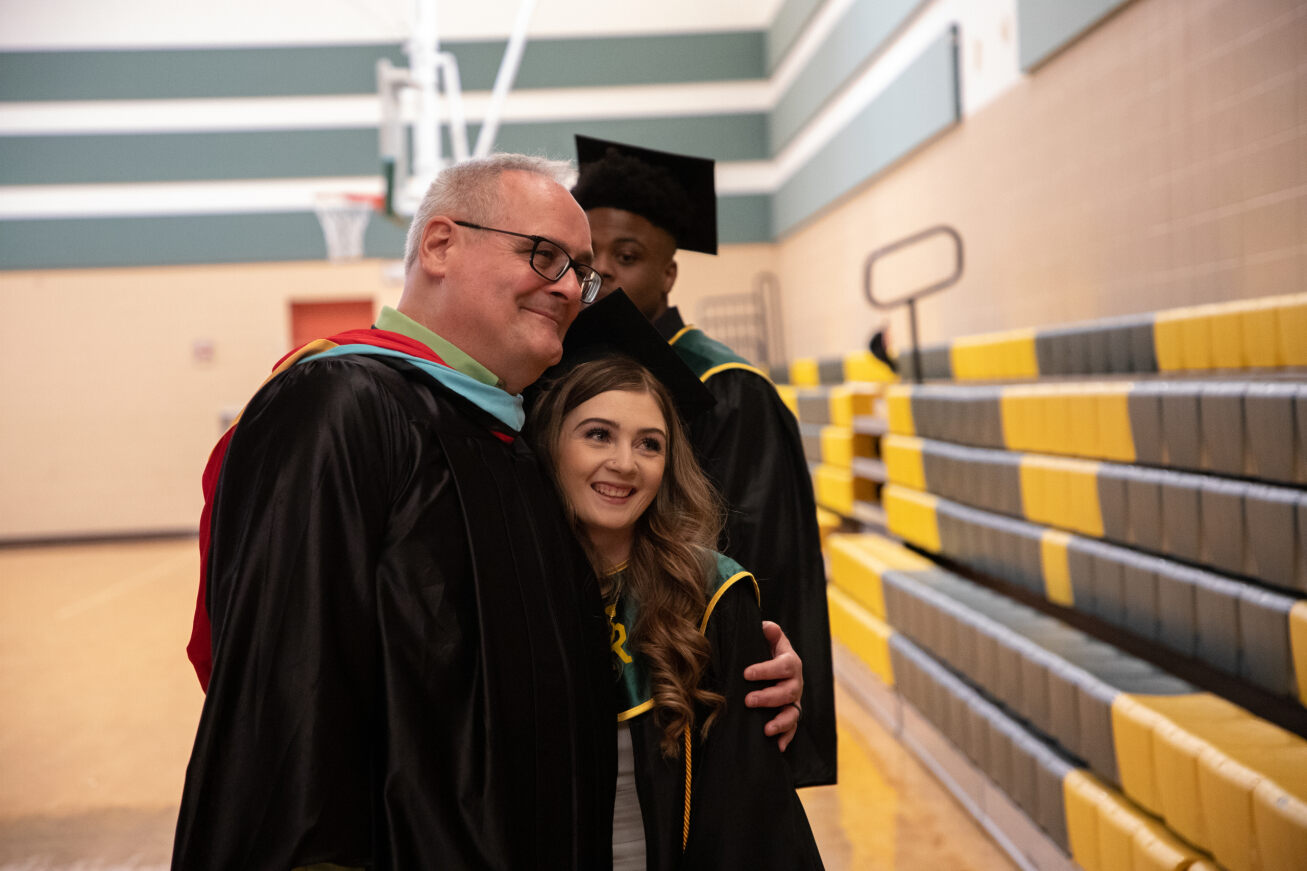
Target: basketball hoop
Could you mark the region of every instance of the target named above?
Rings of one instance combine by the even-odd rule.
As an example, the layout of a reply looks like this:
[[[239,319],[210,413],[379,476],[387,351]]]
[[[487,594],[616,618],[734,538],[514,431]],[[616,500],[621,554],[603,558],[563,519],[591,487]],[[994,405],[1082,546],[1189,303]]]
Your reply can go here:
[[[325,194],[318,196],[315,202],[315,210],[324,234],[328,259],[333,262],[338,262],[361,259],[364,254],[364,238],[367,225],[373,212],[381,208],[384,202],[383,196],[370,194],[347,193],[343,194]]]

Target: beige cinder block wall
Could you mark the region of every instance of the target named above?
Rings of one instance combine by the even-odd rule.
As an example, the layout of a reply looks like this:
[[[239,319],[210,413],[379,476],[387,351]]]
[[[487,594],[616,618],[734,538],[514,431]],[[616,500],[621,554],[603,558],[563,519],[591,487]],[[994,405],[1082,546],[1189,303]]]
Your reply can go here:
[[[777,255],[791,356],[826,356],[864,347],[877,316],[862,298],[863,260],[872,248],[937,222],[956,226],[965,239],[967,263],[961,284],[921,304],[922,339],[929,341],[984,331],[1044,325],[1228,299],[1299,291],[1307,287],[1307,3],[1300,0],[1137,0],[957,127],[779,243]],[[886,261],[876,271],[877,288],[888,294],[920,286],[949,271],[950,248],[939,244]],[[905,316],[893,319],[896,338],[906,339]]]
[[[201,506],[200,476],[209,451],[220,435],[222,414],[240,409],[290,345],[289,302],[372,297],[377,307],[397,301],[399,289],[386,283],[379,260],[348,264],[294,263],[21,272],[0,272],[0,303],[6,316],[0,324],[0,408],[4,408],[0,438],[0,541],[195,530]],[[196,346],[212,348],[212,360],[197,359]]]

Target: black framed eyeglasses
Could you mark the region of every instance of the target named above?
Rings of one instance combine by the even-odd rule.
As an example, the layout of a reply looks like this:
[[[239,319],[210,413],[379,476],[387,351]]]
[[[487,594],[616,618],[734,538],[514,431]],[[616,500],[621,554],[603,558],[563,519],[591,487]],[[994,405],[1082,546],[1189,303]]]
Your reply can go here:
[[[458,226],[523,238],[534,242],[530,254],[530,266],[540,276],[551,282],[558,282],[571,270],[575,272],[581,289],[581,303],[586,304],[594,303],[602,284],[602,276],[590,266],[574,261],[559,244],[542,236],[526,234],[484,226],[465,221],[454,221]]]

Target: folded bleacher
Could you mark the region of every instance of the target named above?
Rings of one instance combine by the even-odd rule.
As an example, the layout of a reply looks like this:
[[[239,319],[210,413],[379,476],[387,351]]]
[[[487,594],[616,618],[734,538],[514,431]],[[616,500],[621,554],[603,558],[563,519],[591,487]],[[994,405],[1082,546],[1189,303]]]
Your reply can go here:
[[[912,739],[905,714],[896,721],[905,741],[954,760],[937,771],[1027,867],[1106,869],[1216,868],[1253,871],[1307,868],[1307,718],[1282,715],[1307,700],[1307,368],[1307,294],[1036,331],[955,340],[924,355],[926,373],[952,382],[890,386],[875,398],[886,414],[872,426],[856,413],[847,430],[882,430],[861,452],[875,452],[880,478],[852,498],[879,498],[889,532],[916,550],[845,521],[827,540],[831,626],[848,662],[886,688],[895,703],[935,731],[937,739]],[[818,493],[845,452],[809,428]],[[992,827],[1000,793],[1040,838],[1009,837]],[[1210,690],[1233,685],[1256,713]],[[1158,663],[1186,664],[1183,680]],[[832,378],[833,364],[807,366]]]

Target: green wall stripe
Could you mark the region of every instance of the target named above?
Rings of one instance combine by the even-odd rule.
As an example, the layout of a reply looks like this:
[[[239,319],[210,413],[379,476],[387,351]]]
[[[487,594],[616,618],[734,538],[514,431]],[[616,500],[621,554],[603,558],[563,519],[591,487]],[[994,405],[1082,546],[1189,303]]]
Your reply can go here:
[[[199,215],[12,221],[0,221],[0,270],[125,267],[186,264],[312,260],[325,258],[325,244],[318,220],[311,211],[231,215]],[[770,241],[768,199],[765,195],[719,198],[720,240],[726,244]],[[369,223],[365,239],[365,254],[370,257],[399,259],[403,253],[405,229],[375,216]]]
[[[774,72],[808,24],[813,14],[822,4],[822,0],[786,0],[777,12],[772,24],[766,35],[766,68],[768,73]]]
[[[365,175],[379,172],[377,133],[370,129],[346,129],[119,135],[0,137],[0,185],[121,183]],[[512,124],[500,127],[496,143],[497,150],[547,155],[559,159],[575,159],[575,133],[645,144],[650,147],[708,156],[721,160],[765,160],[765,116],[745,114],[601,121]],[[469,139],[474,144],[481,125],[469,125]]]
[[[233,215],[144,217],[34,221],[7,221],[0,224],[0,269],[86,268],[325,259],[324,237],[315,215],[310,212]],[[403,230],[385,221],[375,219],[369,224],[364,249],[369,256],[400,258],[403,248]]]
[[[115,99],[191,99],[376,93],[375,64],[383,56],[401,68],[409,65],[400,47],[389,45],[329,46],[186,50],[0,52],[0,101],[45,101]],[[515,89],[562,88],[765,79],[765,35],[761,30],[723,33],[579,39],[535,40],[528,42],[515,83]],[[457,56],[464,91],[491,90],[503,53],[505,41],[447,43],[442,47]]]
[[[769,142],[772,154],[779,152],[850,78],[867,64],[889,36],[902,26],[921,4],[922,0],[856,0],[832,30],[809,62],[780,99],[771,117],[769,125]]]
[[[1019,60],[1022,70],[1028,72],[1068,45],[1129,0],[1017,0],[1019,52]]]
[[[773,233],[780,236],[961,120],[955,27],[951,27],[929,46],[911,65],[778,190],[773,200]]]

